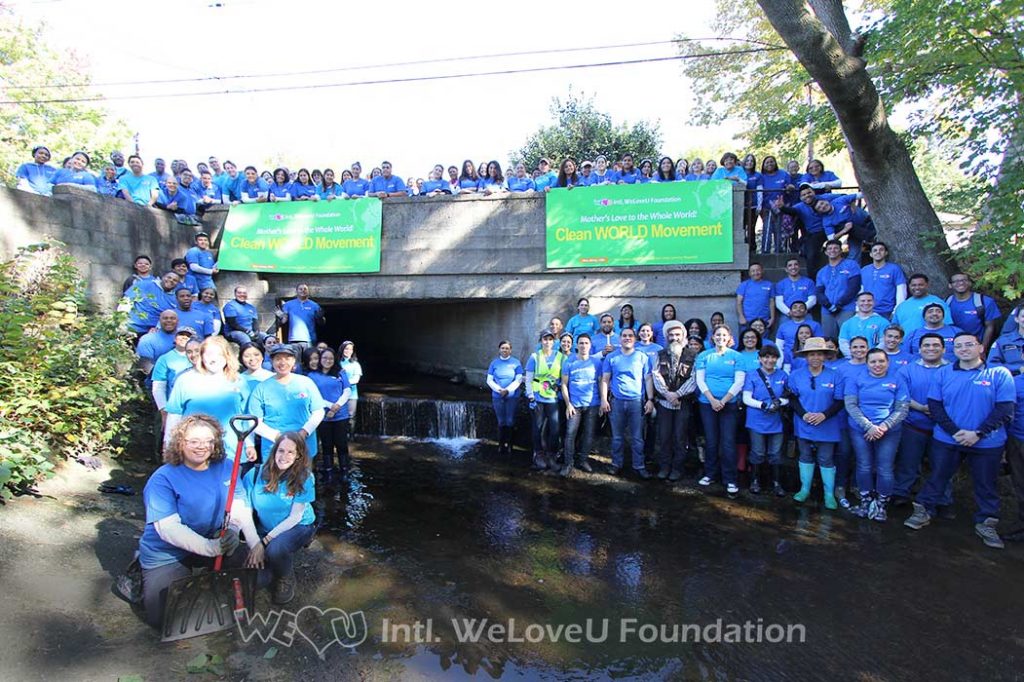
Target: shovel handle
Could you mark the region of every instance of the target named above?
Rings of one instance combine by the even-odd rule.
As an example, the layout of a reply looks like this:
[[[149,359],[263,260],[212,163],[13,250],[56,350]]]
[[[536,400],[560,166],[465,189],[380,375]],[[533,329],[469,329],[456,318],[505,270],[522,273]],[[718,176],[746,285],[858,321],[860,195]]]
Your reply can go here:
[[[229,489],[225,509],[223,523],[217,538],[223,538],[227,532],[229,525],[230,515],[238,477],[242,450],[244,446],[245,438],[254,431],[259,422],[258,418],[252,415],[241,415],[231,418],[229,423],[231,428],[237,436],[237,442],[235,456],[233,463]],[[224,554],[218,554],[214,562],[214,571],[220,571],[223,563]],[[242,429],[241,424],[248,424],[247,428]]]
[[[259,422],[258,417],[251,415],[239,415],[231,418],[229,423],[231,428],[238,438],[239,443],[247,437],[255,430]]]

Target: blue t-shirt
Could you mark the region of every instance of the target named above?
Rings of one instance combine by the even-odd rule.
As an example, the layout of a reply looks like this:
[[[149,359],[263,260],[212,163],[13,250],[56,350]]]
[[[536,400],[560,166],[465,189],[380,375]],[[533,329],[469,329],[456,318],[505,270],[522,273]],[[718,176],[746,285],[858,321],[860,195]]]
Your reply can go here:
[[[776,295],[782,295],[784,304],[790,308],[794,302],[799,301],[807,302],[812,295],[816,296],[816,283],[807,277],[801,276],[795,282],[788,277],[784,278],[775,284]]]
[[[804,183],[813,184],[823,182],[836,182],[840,180],[833,172],[825,170],[817,178],[809,173],[805,173],[800,176],[797,185]],[[814,190],[819,194],[824,191],[829,191],[828,188]]]
[[[572,355],[563,362],[561,375],[568,378],[568,389],[570,403],[575,407],[585,407],[598,405],[600,401],[598,385],[602,372],[603,361],[591,355],[586,360],[582,360],[578,355]]]
[[[51,181],[53,185],[71,184],[80,186],[94,192],[97,192],[97,177],[87,170],[76,171],[71,169],[62,169],[53,174]]]
[[[179,188],[172,196],[166,189],[160,189],[157,202],[165,207],[169,206],[173,202],[176,206],[175,213],[190,215],[195,215],[196,210],[194,196],[190,193]]]
[[[148,205],[151,200],[151,194],[154,190],[159,192],[160,188],[157,179],[150,175],[136,176],[130,173],[127,173],[119,179],[119,187],[127,193],[134,203],[141,205]]]
[[[296,181],[290,185],[290,191],[292,199],[297,200],[301,198],[307,198],[318,196],[317,185],[310,183],[305,185]]]
[[[599,327],[599,321],[597,317],[593,315],[585,315],[576,314],[569,319],[565,325],[565,331],[572,334],[575,342],[581,333],[586,333],[593,336]]]
[[[856,295],[859,291],[861,281],[859,264],[851,259],[844,259],[834,266],[827,262],[818,272],[816,278],[816,285],[818,292],[823,294],[833,305],[838,305],[841,311],[855,311]]]
[[[185,353],[174,349],[165,353],[158,358],[151,374],[151,381],[156,382],[166,382],[166,389],[165,398],[169,397],[177,377],[181,374],[193,368],[192,364]]]
[[[945,313],[944,324],[952,324],[952,319],[947,305],[943,300],[933,295],[929,294],[921,298],[910,297],[896,307],[892,320],[903,328],[907,339],[917,329],[924,326],[923,311],[926,306],[934,303],[942,306]]]
[[[351,197],[366,196],[369,190],[370,185],[369,181],[363,178],[346,180],[342,184],[343,193]]]
[[[482,188],[482,182],[480,179],[476,179],[465,177],[460,177],[458,183],[460,190],[476,190]]]
[[[557,174],[551,171],[547,172],[547,173],[539,175],[534,180],[535,189],[538,191],[543,191],[547,187],[554,187],[557,180]]]
[[[178,325],[177,329],[190,328],[196,332],[196,339],[201,340],[213,334],[213,325],[212,320],[206,311],[198,309],[193,306],[187,311],[181,310],[179,307],[176,311],[178,315]]]
[[[307,375],[317,387],[324,402],[324,408],[325,413],[340,399],[346,389],[350,389],[351,385],[345,372],[341,370],[336,377],[319,371],[313,371]],[[333,419],[325,415],[324,421],[336,422],[349,419],[348,398],[341,404]]]
[[[944,356],[947,361],[952,362],[956,360],[953,350],[953,341],[955,336],[962,331],[957,327],[949,325],[944,325],[938,329],[929,329],[923,326],[916,329],[908,336],[903,345],[903,350],[914,356],[919,355],[919,346],[921,337],[925,334],[930,333],[934,333],[943,337],[945,349]]]
[[[782,433],[783,427],[781,413],[768,413],[761,409],[748,406],[746,410],[746,424],[747,428],[757,433],[766,434]],[[770,403],[772,399],[764,381],[756,369],[747,373],[744,384],[743,392],[750,391],[755,401]],[[776,398],[783,398],[785,391],[786,382],[788,375],[783,371],[777,368],[774,372],[765,376],[773,391]]]
[[[778,170],[774,173],[768,174],[759,174],[761,179],[761,184],[764,189],[762,205],[769,204],[775,201],[778,197],[783,196],[786,186],[791,183],[789,174],[782,170]]]
[[[536,186],[532,178],[526,177],[520,178],[515,176],[508,179],[508,189],[513,192],[524,192],[534,190],[536,190]]]
[[[255,307],[251,304],[247,302],[243,303],[236,300],[232,300],[224,305],[223,314],[225,321],[234,318],[239,326],[247,331],[252,329],[254,321],[258,319],[258,313]]]
[[[315,319],[321,312],[321,306],[311,299],[303,301],[296,298],[285,302],[282,307],[283,311],[288,314],[288,342],[303,342],[311,344],[316,343],[316,330]]]
[[[896,353],[890,353],[886,350],[890,365],[890,371],[893,369],[900,369],[915,361],[917,358],[902,350],[900,350]]]
[[[619,349],[620,341],[619,336],[613,331],[610,335],[600,331],[596,331],[591,334],[592,348],[592,354],[598,357],[604,357],[604,350],[607,346],[611,346],[612,350],[608,352],[609,354]]]
[[[190,291],[194,296],[198,296],[200,290],[195,276],[190,272],[186,272],[180,283],[175,287],[175,294],[178,290],[185,289]]]
[[[704,381],[712,394],[715,398],[721,400],[729,390],[735,381],[737,372],[744,372],[744,359],[739,352],[728,347],[721,355],[715,350],[708,350],[701,353],[697,357],[694,370],[705,370]],[[711,402],[701,392],[698,398],[699,402],[707,404]],[[739,399],[739,392],[733,397],[732,403]]]
[[[523,377],[524,373],[523,366],[517,358],[510,356],[508,359],[496,358],[490,363],[487,372],[501,388],[506,388],[512,384],[517,376]],[[516,392],[509,394],[509,397],[516,397],[519,393],[518,387]],[[492,396],[496,398],[501,397],[500,394],[492,390]]]
[[[769,305],[775,294],[774,285],[769,281],[763,279],[759,281],[748,279],[741,282],[736,290],[737,296],[743,296],[742,309],[747,322],[757,318],[761,318],[767,321],[770,315]]]
[[[139,340],[136,350],[136,355],[140,358],[147,359],[155,363],[163,355],[167,353],[174,348],[175,333],[168,333],[158,328],[155,332],[150,332],[143,335]]]
[[[855,395],[858,399],[858,405],[866,418],[876,425],[880,424],[891,415],[897,402],[910,400],[910,396],[906,381],[900,373],[891,369],[882,377],[874,377],[869,371],[859,374],[844,383],[844,397]],[[859,432],[863,430],[851,417],[848,421],[851,429]]]
[[[297,495],[292,496],[288,494],[286,482],[280,480],[276,492],[266,492],[267,482],[264,477],[264,470],[268,463],[264,462],[259,467],[254,467],[247,472],[242,481],[242,486],[250,507],[253,510],[258,531],[265,535],[289,516],[294,503],[302,504],[304,508],[302,517],[298,525],[312,525],[315,520],[315,514],[311,503],[315,500],[315,481],[312,471],[308,472],[302,491]]]
[[[724,167],[719,166],[711,176],[711,180],[726,180],[742,182],[745,186],[747,179],[747,175],[743,168],[739,166],[735,166],[733,169],[729,170]]]
[[[137,280],[124,294],[133,305],[128,315],[128,325],[134,332],[143,333],[158,325],[159,315],[165,310],[177,308],[177,302],[174,292],[166,292],[162,287],[159,280]]]
[[[953,320],[952,324],[970,333],[975,334],[980,340],[984,331],[984,322],[995,321],[1000,318],[1001,314],[994,300],[987,296],[979,295],[981,301],[984,317],[979,317],[978,309],[975,305],[975,294],[971,294],[965,301],[960,301],[954,296],[948,297],[946,301]]]
[[[1000,335],[993,345],[988,358],[990,363],[1007,367],[1015,375],[1019,374],[1024,366],[1024,338],[1017,329],[1011,332]]]
[[[829,202],[832,208],[831,212],[822,216],[822,225],[828,239],[834,238],[836,232],[840,231],[847,223],[853,222],[854,218],[854,214],[853,203],[860,198],[860,194],[850,194],[846,195],[830,195]]]
[[[710,180],[710,175],[704,174],[699,174],[689,173],[685,176],[684,180],[689,182],[698,181],[705,181]]]
[[[261,195],[268,195],[270,187],[268,183],[261,178],[257,178],[255,183],[250,183],[243,177],[238,184],[236,190],[239,198],[245,197],[251,199],[257,199]]]
[[[204,250],[194,245],[186,252],[185,259],[189,266],[191,272],[191,265],[197,265],[206,269],[212,269],[216,266],[216,261],[213,254],[209,249]],[[212,275],[192,271],[200,291],[207,288],[215,288]]]
[[[638,168],[634,167],[633,169],[628,171],[624,170],[619,173],[617,181],[623,184],[634,184],[640,182],[641,176]]]
[[[213,204],[218,204],[223,203],[224,199],[222,188],[212,182],[209,188],[205,187],[200,183],[195,183],[192,185],[197,200],[197,204],[203,204],[202,198],[211,198]]]
[[[791,371],[786,383],[787,391],[797,397],[806,412],[824,412],[831,407],[835,400],[842,400],[842,380],[835,370],[825,367],[818,376],[813,377],[807,366]],[[833,416],[816,426],[810,425],[794,412],[794,434],[804,440],[836,443],[840,442],[841,413]]]
[[[403,193],[407,192],[407,188],[404,182],[400,177],[392,175],[390,178],[386,178],[382,175],[370,180],[369,191],[371,193],[385,192],[390,193],[402,192]]]
[[[869,348],[877,347],[881,341],[885,328],[891,323],[887,319],[873,312],[868,318],[862,318],[856,314],[843,323],[840,328],[839,339],[848,343],[852,339],[861,335],[867,339]]]
[[[886,263],[880,268],[876,268],[873,263],[862,267],[861,272],[861,284],[864,291],[873,293],[875,302],[874,311],[883,315],[890,315],[896,307],[896,291],[898,286],[907,284],[903,271],[899,266],[893,263]]]
[[[902,376],[907,386],[909,398],[918,403],[927,406],[927,397],[932,385],[937,378],[939,369],[947,364],[944,360],[942,365],[935,367],[927,367],[922,360],[918,359],[902,367],[898,370]],[[936,424],[929,415],[911,408],[905,421],[908,426],[930,433]]]
[[[443,180],[426,180],[423,184],[421,194],[427,194],[434,191],[440,191],[445,194],[451,194],[448,182]]]
[[[275,378],[261,382],[253,389],[248,401],[248,413],[258,417],[271,427],[282,432],[300,430],[314,412],[323,408],[324,402],[316,386],[310,378],[292,373],[291,379],[287,384],[283,384]],[[317,454],[317,440],[315,430],[307,437],[307,446],[311,458]],[[269,457],[273,443],[268,438],[261,438],[263,460]]]
[[[1017,395],[1013,377],[1004,366],[986,366],[983,362],[977,369],[969,370],[961,369],[957,361],[939,369],[935,381],[929,389],[928,399],[941,401],[947,414],[958,429],[976,430],[982,426],[998,402],[1015,402]],[[975,448],[998,448],[1004,446],[1006,439],[1006,428],[1001,426],[976,443]],[[937,423],[932,432],[936,441],[951,445],[957,445],[954,439]]]
[[[226,457],[234,459],[237,443],[237,437],[229,425],[231,418],[243,414],[249,391],[249,383],[240,377],[234,381],[229,381],[225,375],[204,374],[198,371],[182,373],[177,379],[169,397],[166,409],[167,413],[185,416],[196,414],[206,414],[216,419],[224,431],[224,442]]]
[[[611,354],[602,360],[602,374],[610,374],[609,391],[618,400],[639,400],[643,394],[644,388],[644,378],[650,374],[651,369],[648,356],[641,352],[634,351],[628,355],[621,352]]]
[[[646,345],[638,341],[635,345],[635,349],[648,355],[650,366],[653,372],[658,363],[658,357],[660,352],[664,349],[662,345],[652,342]]]
[[[268,193],[268,198],[272,197],[276,200],[287,201],[291,200],[292,196],[291,191],[291,183],[288,182],[282,183],[275,182],[269,184]]]
[[[749,373],[755,371],[760,367],[760,363],[758,355],[759,351],[756,349],[750,349],[748,350],[742,350],[738,351],[741,357],[740,368],[749,375]]]
[[[838,397],[841,401],[844,395],[845,384],[854,380],[861,375],[868,373],[868,367],[866,362],[854,364],[850,358],[845,358],[834,361],[833,369],[839,374],[841,391]]]
[[[96,183],[96,188],[99,195],[106,196],[115,197],[119,196],[120,188],[118,179],[108,180],[104,177],[98,177]]]
[[[783,344],[782,351],[784,356],[791,355],[797,343],[797,333],[800,327],[805,325],[811,327],[813,337],[821,337],[824,335],[821,327],[816,321],[806,316],[803,321],[798,322],[787,318],[779,327],[776,337]]]
[[[48,196],[52,195],[52,185],[51,181],[58,169],[46,164],[38,164],[34,162],[21,164],[17,169],[15,174],[18,179],[26,181],[31,191],[37,194]]]
[[[351,359],[342,359],[339,364],[346,374],[351,386],[350,395],[350,399],[358,399],[358,383],[364,373],[359,362]]]
[[[220,320],[220,311],[214,303],[204,303],[201,301],[194,301],[192,305],[192,309],[199,311],[205,314],[209,322],[208,328],[211,334],[216,330],[215,322]]]
[[[146,511],[146,525],[139,544],[139,558],[143,569],[151,569],[177,562],[189,555],[188,551],[174,546],[160,538],[153,524],[177,513],[182,524],[204,537],[212,539],[219,531],[223,522],[232,469],[232,460],[225,458],[202,471],[196,471],[185,465],[164,464],[153,473],[144,489],[143,498]]]

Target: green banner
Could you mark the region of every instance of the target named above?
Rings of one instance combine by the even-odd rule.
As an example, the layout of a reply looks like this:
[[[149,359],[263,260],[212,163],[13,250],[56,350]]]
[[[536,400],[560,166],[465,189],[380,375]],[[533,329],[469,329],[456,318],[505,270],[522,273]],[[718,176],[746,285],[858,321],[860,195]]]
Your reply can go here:
[[[594,186],[552,190],[546,197],[546,264],[548,268],[610,267],[624,266],[728,263],[733,261],[733,185],[727,181],[703,181]]]
[[[362,198],[357,200],[336,200],[328,202],[300,202],[247,204],[231,206],[226,221],[218,255],[218,267],[223,270],[254,271],[312,274],[362,273],[380,271],[380,247],[382,212],[380,199]]]

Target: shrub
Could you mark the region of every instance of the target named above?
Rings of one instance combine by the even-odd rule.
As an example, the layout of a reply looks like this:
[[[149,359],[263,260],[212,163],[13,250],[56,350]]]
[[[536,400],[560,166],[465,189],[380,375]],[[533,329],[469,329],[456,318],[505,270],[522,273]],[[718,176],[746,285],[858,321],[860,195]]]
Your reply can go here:
[[[122,316],[88,311],[85,296],[86,287],[70,256],[59,242],[50,241],[23,248],[14,258],[0,265],[0,495],[7,498],[52,473],[56,459],[71,454],[121,454],[131,418],[128,403],[141,395],[128,374],[134,357],[122,330]]]

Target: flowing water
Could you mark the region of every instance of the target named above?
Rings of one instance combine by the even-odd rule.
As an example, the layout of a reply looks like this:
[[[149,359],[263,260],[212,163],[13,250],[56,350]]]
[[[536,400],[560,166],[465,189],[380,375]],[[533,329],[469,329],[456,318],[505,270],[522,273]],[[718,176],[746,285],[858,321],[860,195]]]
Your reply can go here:
[[[301,590],[297,602],[365,612],[369,637],[351,654],[388,670],[397,679],[695,679],[800,680],[1019,679],[1024,650],[1022,555],[1016,547],[1000,553],[983,547],[973,535],[969,511],[962,506],[959,521],[940,522],[917,533],[902,528],[903,509],[884,525],[766,497],[729,500],[692,489],[591,475],[569,479],[527,473],[525,454],[500,459],[483,444],[420,441],[405,435],[396,439],[363,439],[354,450],[357,469],[338,498],[320,503],[326,524],[317,541],[323,549],[314,583]],[[396,408],[439,439],[464,416],[440,405],[435,413],[413,401]],[[507,630],[483,630],[477,641],[465,641],[484,619]],[[798,641],[768,643],[782,631]],[[336,649],[317,665],[329,671]],[[454,420],[447,427],[435,419],[442,413]],[[566,634],[579,627],[578,643]],[[462,435],[474,433],[464,420]]]

